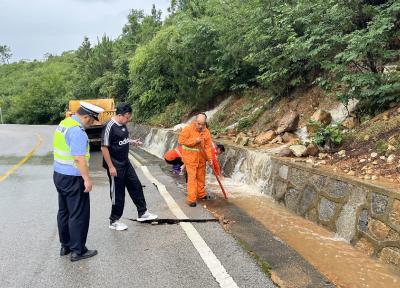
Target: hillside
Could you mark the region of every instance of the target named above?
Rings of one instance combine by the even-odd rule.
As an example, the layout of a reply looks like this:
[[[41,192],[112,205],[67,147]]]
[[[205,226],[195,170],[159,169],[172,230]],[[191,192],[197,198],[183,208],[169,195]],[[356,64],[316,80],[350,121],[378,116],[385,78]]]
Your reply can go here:
[[[326,94],[318,88],[314,87],[305,91],[298,91],[292,99],[285,98],[272,103],[264,102],[266,92],[261,90],[254,90],[248,91],[243,95],[236,94],[227,96],[229,102],[212,116],[210,123],[210,128],[217,141],[232,145],[246,146],[250,148],[263,149],[284,157],[292,157],[294,161],[305,162],[310,165],[336,173],[358,178],[380,184],[394,186],[400,184],[400,105],[393,103],[389,109],[371,117],[360,112],[358,105],[352,105],[352,110],[346,111],[340,101]],[[331,125],[321,125],[320,130],[327,131],[332,126],[337,126],[337,132],[341,139],[340,143],[329,145],[319,142],[318,135],[312,133],[313,123],[310,119],[319,116],[321,111],[325,111],[332,116]],[[298,113],[299,117],[298,123],[288,131],[279,133],[280,122],[293,112]],[[304,145],[304,154],[295,156],[291,150],[292,145]],[[324,140],[328,140],[333,135],[326,135]],[[317,149],[307,150],[308,145]]]
[[[36,61],[5,64],[6,55],[0,55],[4,64],[0,66],[0,102],[6,123],[28,123],[35,124],[56,123],[62,116],[69,99],[105,98],[110,97],[133,104],[136,120],[154,125],[169,126],[179,123],[188,114],[207,109],[226,95],[244,95],[249,91],[260,90],[257,105],[264,106],[253,113],[253,117],[239,123],[242,128],[251,126],[253,121],[275,103],[299,98],[303,91],[314,91],[313,104],[319,102],[320,90],[345,104],[354,99],[358,100],[364,114],[374,115],[388,108],[390,104],[400,102],[400,73],[397,68],[399,59],[400,3],[395,0],[364,0],[269,1],[173,0],[170,6],[168,15],[161,17],[161,12],[154,7],[149,16],[139,9],[131,11],[119,37],[111,39],[105,35],[93,44],[82,34],[82,44],[75,50],[66,52],[61,55],[48,55],[44,61]],[[3,49],[0,53],[13,53],[1,42]]]

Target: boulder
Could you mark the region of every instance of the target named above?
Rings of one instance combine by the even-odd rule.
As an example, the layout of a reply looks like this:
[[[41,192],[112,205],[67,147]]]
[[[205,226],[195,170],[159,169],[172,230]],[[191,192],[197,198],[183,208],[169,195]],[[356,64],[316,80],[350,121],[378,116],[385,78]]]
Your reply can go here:
[[[311,120],[313,120],[321,123],[326,126],[330,124],[332,120],[332,117],[330,113],[324,110],[320,109],[319,109],[311,116]]]
[[[283,148],[283,149],[279,151],[278,156],[283,157],[289,157],[293,156],[293,152],[288,148],[287,147]]]
[[[310,156],[316,156],[319,152],[319,148],[314,144],[312,143],[308,145],[305,152],[305,155]]]
[[[266,144],[271,141],[276,137],[276,135],[275,131],[271,130],[268,131],[263,133],[262,133],[256,137],[254,143],[257,144],[262,145]]]
[[[294,111],[291,111],[283,117],[280,121],[278,127],[276,131],[277,134],[280,134],[286,132],[290,132],[295,131],[298,127],[299,119],[299,115],[298,113]]]
[[[297,142],[299,140],[298,136],[294,134],[289,132],[285,132],[282,136],[282,139],[284,143],[290,143],[294,144],[294,142]]]
[[[304,145],[293,145],[288,148],[293,152],[293,153],[296,157],[300,157],[304,156],[307,149]]]
[[[350,118],[346,118],[341,124],[344,128],[350,129],[354,129],[355,127],[359,125],[359,120],[358,122],[357,118],[353,117],[348,117]]]

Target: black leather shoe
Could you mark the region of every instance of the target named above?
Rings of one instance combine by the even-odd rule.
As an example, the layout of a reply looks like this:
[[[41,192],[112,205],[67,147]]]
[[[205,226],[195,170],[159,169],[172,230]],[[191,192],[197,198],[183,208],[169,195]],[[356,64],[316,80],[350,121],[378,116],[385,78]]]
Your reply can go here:
[[[195,202],[193,202],[188,205],[191,207],[196,207],[197,205],[197,203]]]
[[[212,198],[208,195],[205,196],[199,200],[209,200]]]
[[[60,252],[60,256],[64,256],[69,254],[71,251],[69,248],[61,247]]]
[[[72,262],[81,260],[89,258],[94,256],[98,254],[97,250],[87,250],[85,253],[80,255],[74,252],[71,253],[71,257],[70,259]]]

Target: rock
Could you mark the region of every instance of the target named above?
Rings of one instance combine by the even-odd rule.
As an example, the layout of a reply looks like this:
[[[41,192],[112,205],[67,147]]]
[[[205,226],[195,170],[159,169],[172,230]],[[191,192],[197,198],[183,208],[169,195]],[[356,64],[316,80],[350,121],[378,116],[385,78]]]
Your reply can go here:
[[[369,135],[365,135],[364,138],[365,141],[369,141],[370,137]]]
[[[384,114],[382,119],[386,121],[390,119],[390,117],[388,113],[386,113]]]
[[[293,143],[298,141],[299,140],[298,136],[294,134],[289,132],[285,132],[282,137],[283,142],[286,143]]]
[[[319,159],[324,159],[328,158],[329,155],[326,153],[319,153],[318,156]]]
[[[359,125],[359,121],[354,117],[350,117],[346,119],[340,124],[344,127],[348,129],[354,129],[355,127]]]
[[[330,221],[333,217],[337,208],[337,204],[325,198],[321,198],[320,202],[318,206],[319,219],[323,221]]]
[[[388,236],[390,229],[389,227],[379,220],[371,219],[371,221],[369,221],[368,226],[369,230],[372,234],[377,240],[383,240]]]
[[[371,177],[371,180],[375,180],[374,181],[378,179],[378,176],[374,175]]]
[[[317,164],[320,165],[326,165],[327,164],[326,160],[320,160],[322,161],[318,161]]]
[[[374,152],[372,153],[371,153],[370,157],[373,159],[378,157],[378,153]]]
[[[274,144],[282,144],[283,142],[282,137],[279,135],[269,143]]]
[[[296,211],[297,206],[299,201],[300,196],[302,195],[300,191],[296,189],[292,188],[290,188],[285,195],[285,202],[286,208],[290,209],[288,210]]]
[[[388,196],[376,193],[373,193],[372,196],[372,202],[371,204],[372,212],[376,214],[384,214],[387,208],[388,204],[388,200],[389,200]]]
[[[366,175],[362,178],[364,178],[364,180],[369,180],[372,178],[368,175]]]
[[[387,159],[387,163],[389,163],[389,164],[394,162],[396,158],[396,155],[392,154],[390,155],[389,155]]]
[[[288,148],[286,147],[281,150],[280,151],[278,154],[278,156],[283,157],[289,157],[293,156],[293,152]]]
[[[315,156],[319,153],[319,149],[316,145],[311,143],[311,144],[308,145],[305,152],[305,155],[311,156]]]
[[[298,113],[294,111],[291,111],[281,119],[277,128],[276,133],[279,134],[286,132],[290,132],[295,131],[298,127],[299,119],[299,115]]]
[[[319,109],[311,116],[311,120],[313,120],[321,123],[325,126],[329,125],[331,123],[332,119],[332,117],[330,113],[324,110],[320,109]]]
[[[384,161],[386,161],[386,157],[384,156],[380,156],[380,159]]]
[[[395,247],[385,247],[387,248],[383,248],[380,254],[380,258],[383,262],[397,266],[400,266],[400,249]]]
[[[306,160],[306,163],[313,165],[315,164],[314,159],[310,158]]]
[[[361,159],[360,158],[359,163],[364,163],[368,160],[365,159]]]
[[[378,165],[380,163],[376,160],[375,160],[371,163],[374,165]]]
[[[276,137],[276,135],[275,131],[271,130],[268,131],[263,133],[262,133],[256,137],[254,141],[256,145],[257,144],[262,145],[266,144],[271,141]]]
[[[235,140],[235,143],[242,146],[247,146],[249,144],[249,140],[250,138],[246,136],[247,135],[242,132],[238,134]]]
[[[397,150],[396,147],[390,144],[388,144],[387,152],[388,151],[396,151]]]
[[[300,157],[304,156],[307,149],[304,145],[293,145],[288,148],[293,152],[293,153],[296,157]]]
[[[346,151],[344,150],[340,150],[338,153],[339,157],[343,158],[344,157],[346,156]]]
[[[346,174],[350,176],[355,176],[356,173],[354,173],[356,172],[351,170]]]

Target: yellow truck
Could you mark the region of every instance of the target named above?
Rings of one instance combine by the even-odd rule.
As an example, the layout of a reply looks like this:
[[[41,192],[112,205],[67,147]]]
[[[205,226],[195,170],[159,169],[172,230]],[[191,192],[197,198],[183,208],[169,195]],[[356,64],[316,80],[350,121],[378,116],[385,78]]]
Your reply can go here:
[[[90,103],[100,107],[104,109],[104,112],[100,113],[99,117],[99,121],[95,121],[92,126],[85,130],[89,138],[90,144],[93,146],[100,146],[101,142],[101,135],[102,129],[106,122],[108,122],[116,113],[114,99],[86,99],[81,101]],[[69,117],[77,112],[80,106],[80,100],[70,100],[68,110],[66,113],[65,117]]]

